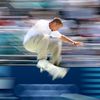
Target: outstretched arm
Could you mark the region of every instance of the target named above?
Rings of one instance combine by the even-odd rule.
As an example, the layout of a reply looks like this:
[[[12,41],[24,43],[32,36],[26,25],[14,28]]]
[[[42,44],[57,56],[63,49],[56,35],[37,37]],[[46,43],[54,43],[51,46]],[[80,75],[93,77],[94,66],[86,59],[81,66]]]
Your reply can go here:
[[[75,41],[64,35],[62,35],[60,39],[61,39],[61,41],[65,42],[69,43],[68,42],[74,45],[78,46],[82,46],[83,44],[84,43]]]

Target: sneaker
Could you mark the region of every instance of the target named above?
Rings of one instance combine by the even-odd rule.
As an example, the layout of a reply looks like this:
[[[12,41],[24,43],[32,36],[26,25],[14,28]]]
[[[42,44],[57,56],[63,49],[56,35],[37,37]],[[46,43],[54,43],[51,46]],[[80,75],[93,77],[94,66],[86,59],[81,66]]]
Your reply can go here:
[[[37,65],[38,68],[40,68],[40,72],[46,71],[53,77],[53,81],[54,80],[58,78],[63,78],[67,73],[67,69],[66,68],[62,68],[54,65],[49,62],[50,61],[44,60],[40,60]]]
[[[46,66],[48,62],[47,60],[43,59],[44,60],[39,60],[38,64],[37,62],[37,67],[40,68],[40,72],[43,72],[44,71]]]

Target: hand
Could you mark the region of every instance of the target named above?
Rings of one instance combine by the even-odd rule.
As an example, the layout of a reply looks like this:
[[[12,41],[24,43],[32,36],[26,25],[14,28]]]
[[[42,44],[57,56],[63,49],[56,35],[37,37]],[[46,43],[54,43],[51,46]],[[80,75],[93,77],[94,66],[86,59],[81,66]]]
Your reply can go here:
[[[74,41],[76,42],[72,43],[76,46],[83,46],[83,43],[81,42]]]

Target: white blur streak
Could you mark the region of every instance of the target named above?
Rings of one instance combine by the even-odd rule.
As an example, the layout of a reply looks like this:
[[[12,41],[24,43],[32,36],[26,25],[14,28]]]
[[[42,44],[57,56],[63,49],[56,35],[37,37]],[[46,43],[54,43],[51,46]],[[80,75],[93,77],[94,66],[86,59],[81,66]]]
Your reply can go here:
[[[67,4],[68,3],[71,5],[86,5],[88,4],[86,3],[91,4],[89,3],[97,5],[99,1],[100,0],[67,0]]]

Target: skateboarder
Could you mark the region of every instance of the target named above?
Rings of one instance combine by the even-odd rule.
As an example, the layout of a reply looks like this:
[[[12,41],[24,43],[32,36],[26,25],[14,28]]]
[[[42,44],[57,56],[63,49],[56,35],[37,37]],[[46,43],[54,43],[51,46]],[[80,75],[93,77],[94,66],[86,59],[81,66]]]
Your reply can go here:
[[[59,78],[63,78],[66,74],[67,73],[67,69],[59,67],[58,67],[61,61],[61,56],[62,42],[64,42],[68,43],[68,42],[74,45],[79,46],[83,44],[81,42],[77,42],[71,39],[66,36],[61,34],[58,30],[62,27],[63,27],[63,24],[60,18],[54,18],[54,19],[50,21],[46,20],[39,20],[28,32],[25,36],[24,39],[23,44],[26,50],[28,50],[28,51],[37,53],[37,57],[38,61],[37,65],[38,69],[39,67],[42,73],[43,70],[48,72],[49,74],[53,76],[53,79]],[[49,62],[47,59],[47,56],[49,52],[52,56]]]

